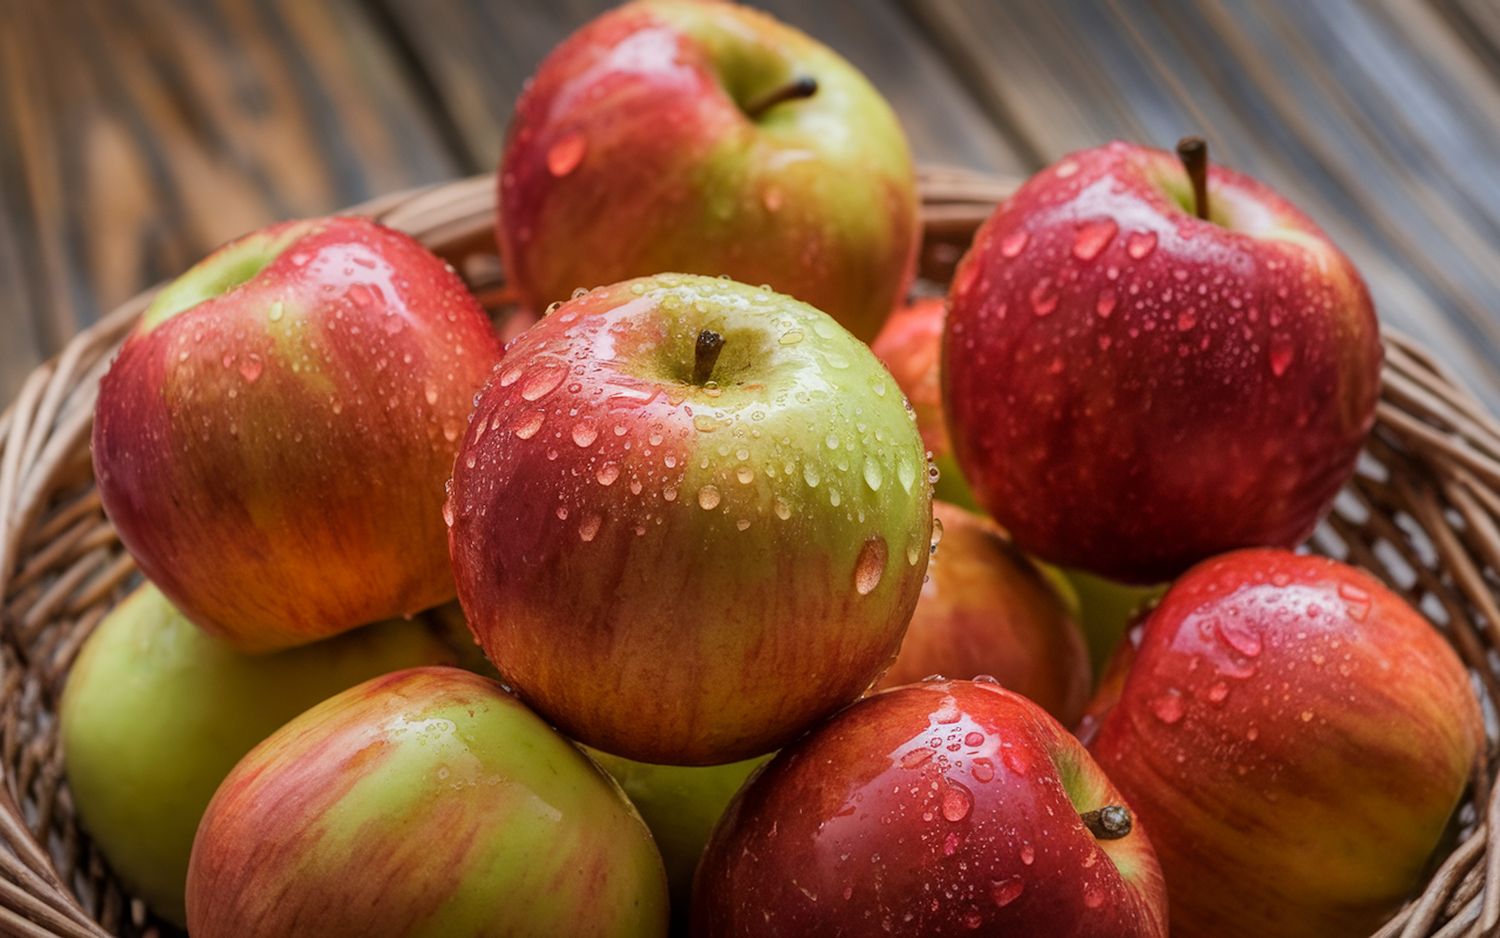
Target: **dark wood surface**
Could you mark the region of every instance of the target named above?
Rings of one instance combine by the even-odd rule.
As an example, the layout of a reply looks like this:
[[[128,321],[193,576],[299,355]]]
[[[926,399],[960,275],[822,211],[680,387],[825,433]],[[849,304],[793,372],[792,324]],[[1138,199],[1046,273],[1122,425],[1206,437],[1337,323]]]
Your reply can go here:
[[[1500,410],[1500,7],[1496,0],[764,0],[759,4],[834,46],[867,73],[896,106],[920,160],[1022,176],[1071,150],[1123,136],[1167,147],[1188,131],[1206,134],[1217,159],[1269,181],[1312,214],[1356,260],[1373,289],[1383,321],[1431,346],[1495,410]],[[12,400],[28,372],[77,331],[144,286],[176,274],[220,242],[279,218],[325,213],[382,193],[493,169],[513,99],[542,56],[572,29],[611,4],[596,0],[7,0],[0,4],[0,402]]]

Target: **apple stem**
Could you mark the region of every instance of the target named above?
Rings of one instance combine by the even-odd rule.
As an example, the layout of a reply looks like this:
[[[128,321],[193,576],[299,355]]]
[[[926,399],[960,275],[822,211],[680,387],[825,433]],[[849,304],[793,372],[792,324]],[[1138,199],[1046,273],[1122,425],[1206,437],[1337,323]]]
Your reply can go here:
[[[698,335],[695,350],[695,359],[693,373],[693,384],[700,386],[705,385],[709,380],[725,341],[722,335],[710,329],[703,329]]]
[[[1209,216],[1209,206],[1207,184],[1207,171],[1208,167],[1207,144],[1203,138],[1195,136],[1186,136],[1179,141],[1176,148],[1177,153],[1192,183],[1194,198],[1194,208],[1196,216],[1201,219],[1207,220]]]
[[[1132,817],[1129,809],[1121,805],[1108,805],[1101,808],[1081,814],[1081,820],[1090,831],[1098,840],[1118,840],[1128,835],[1132,829]]]
[[[801,76],[786,84],[772,90],[748,103],[745,108],[746,115],[753,120],[757,119],[766,111],[775,106],[784,102],[812,97],[818,90],[817,80],[810,76]]]

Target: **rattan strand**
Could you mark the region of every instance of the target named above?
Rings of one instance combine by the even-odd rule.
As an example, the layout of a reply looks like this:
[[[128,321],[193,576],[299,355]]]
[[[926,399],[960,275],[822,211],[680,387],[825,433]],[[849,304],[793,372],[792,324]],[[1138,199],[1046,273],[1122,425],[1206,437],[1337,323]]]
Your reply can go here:
[[[63,775],[54,712],[67,671],[84,638],[131,584],[134,567],[102,513],[92,480],[88,441],[98,381],[119,343],[151,299],[149,290],[76,337],[58,357],[34,371],[0,419],[0,934],[29,938],[175,935],[124,892],[75,820]],[[1500,424],[1413,340],[1387,330],[1383,392],[1375,428],[1358,472],[1312,540],[1313,548],[1370,569],[1424,611],[1470,666],[1489,714],[1500,697],[1500,599]],[[1500,853],[1489,833],[1500,827],[1500,788],[1494,787],[1497,740],[1492,736],[1463,811],[1461,840],[1427,885],[1375,938],[1472,938],[1500,931]],[[479,177],[379,199],[354,209],[411,233],[455,266],[494,314],[501,315],[508,296],[493,239],[493,178]],[[932,289],[940,288],[979,224],[1013,188],[1013,181],[954,170],[928,169],[922,173],[925,240],[921,271]]]

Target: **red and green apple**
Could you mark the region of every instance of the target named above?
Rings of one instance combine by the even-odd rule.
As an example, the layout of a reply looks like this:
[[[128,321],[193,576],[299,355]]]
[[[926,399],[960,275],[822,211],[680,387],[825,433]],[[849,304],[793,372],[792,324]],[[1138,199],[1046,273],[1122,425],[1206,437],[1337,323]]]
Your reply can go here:
[[[832,315],[865,342],[873,338],[912,280],[920,233],[914,170],[904,134],[890,106],[854,67],[825,46],[763,12],[735,4],[666,1],[631,3],[601,15],[568,38],[545,59],[515,105],[499,170],[499,240],[508,273],[524,299],[538,309],[569,298],[575,290],[671,270],[720,275],[792,295]]]
[[[415,613],[454,596],[441,509],[452,460],[476,394],[502,351],[482,308],[453,271],[410,237],[362,218],[330,218],[278,224],[222,247],[159,293],[129,336],[100,384],[92,441],[95,473],[104,509],[142,570],[191,621],[242,651],[266,651],[300,644],[384,618]]]
[[[777,748],[865,692],[896,653],[926,572],[932,528],[928,466],[916,424],[893,380],[865,346],[825,314],[788,296],[716,278],[665,274],[599,289],[563,305],[515,341],[479,401],[455,465],[447,516],[459,601],[486,654],[520,696],[571,737],[605,751],[651,763],[712,764],[742,760]]]

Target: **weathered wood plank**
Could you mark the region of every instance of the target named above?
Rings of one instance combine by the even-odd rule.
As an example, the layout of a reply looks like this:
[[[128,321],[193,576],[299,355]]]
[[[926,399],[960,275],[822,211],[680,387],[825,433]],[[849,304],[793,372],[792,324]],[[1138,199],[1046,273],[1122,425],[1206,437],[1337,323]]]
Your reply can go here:
[[[464,140],[465,159],[486,170],[494,167],[515,97],[546,53],[587,20],[617,4],[611,0],[514,0],[500,4],[474,0],[367,0],[388,14],[400,41],[408,45]],[[1012,173],[1022,171],[1027,162],[1001,134],[894,0],[845,0],[807,4],[798,0],[760,0],[754,4],[829,44],[861,69],[893,104],[911,139],[918,160]]]
[[[81,0],[70,4],[12,3],[0,5],[0,277],[4,277],[0,298],[0,401],[13,397],[27,371],[81,327],[151,282],[175,274],[219,243],[279,218],[324,213],[382,192],[457,175],[459,168],[432,125],[383,33],[353,0]]]
[[[1500,163],[1500,73],[1475,42],[1454,30],[1454,10],[1476,17],[1481,6],[1462,0],[1331,0],[1315,4],[1286,0],[1249,4],[1215,0],[1019,0],[1002,4],[971,0],[906,0],[915,15],[930,28],[998,121],[1041,161],[1119,136],[1168,147],[1183,133],[1204,132],[1217,159],[1266,180],[1306,210],[1354,257],[1370,284],[1384,321],[1432,346],[1494,408],[1500,400]]]

